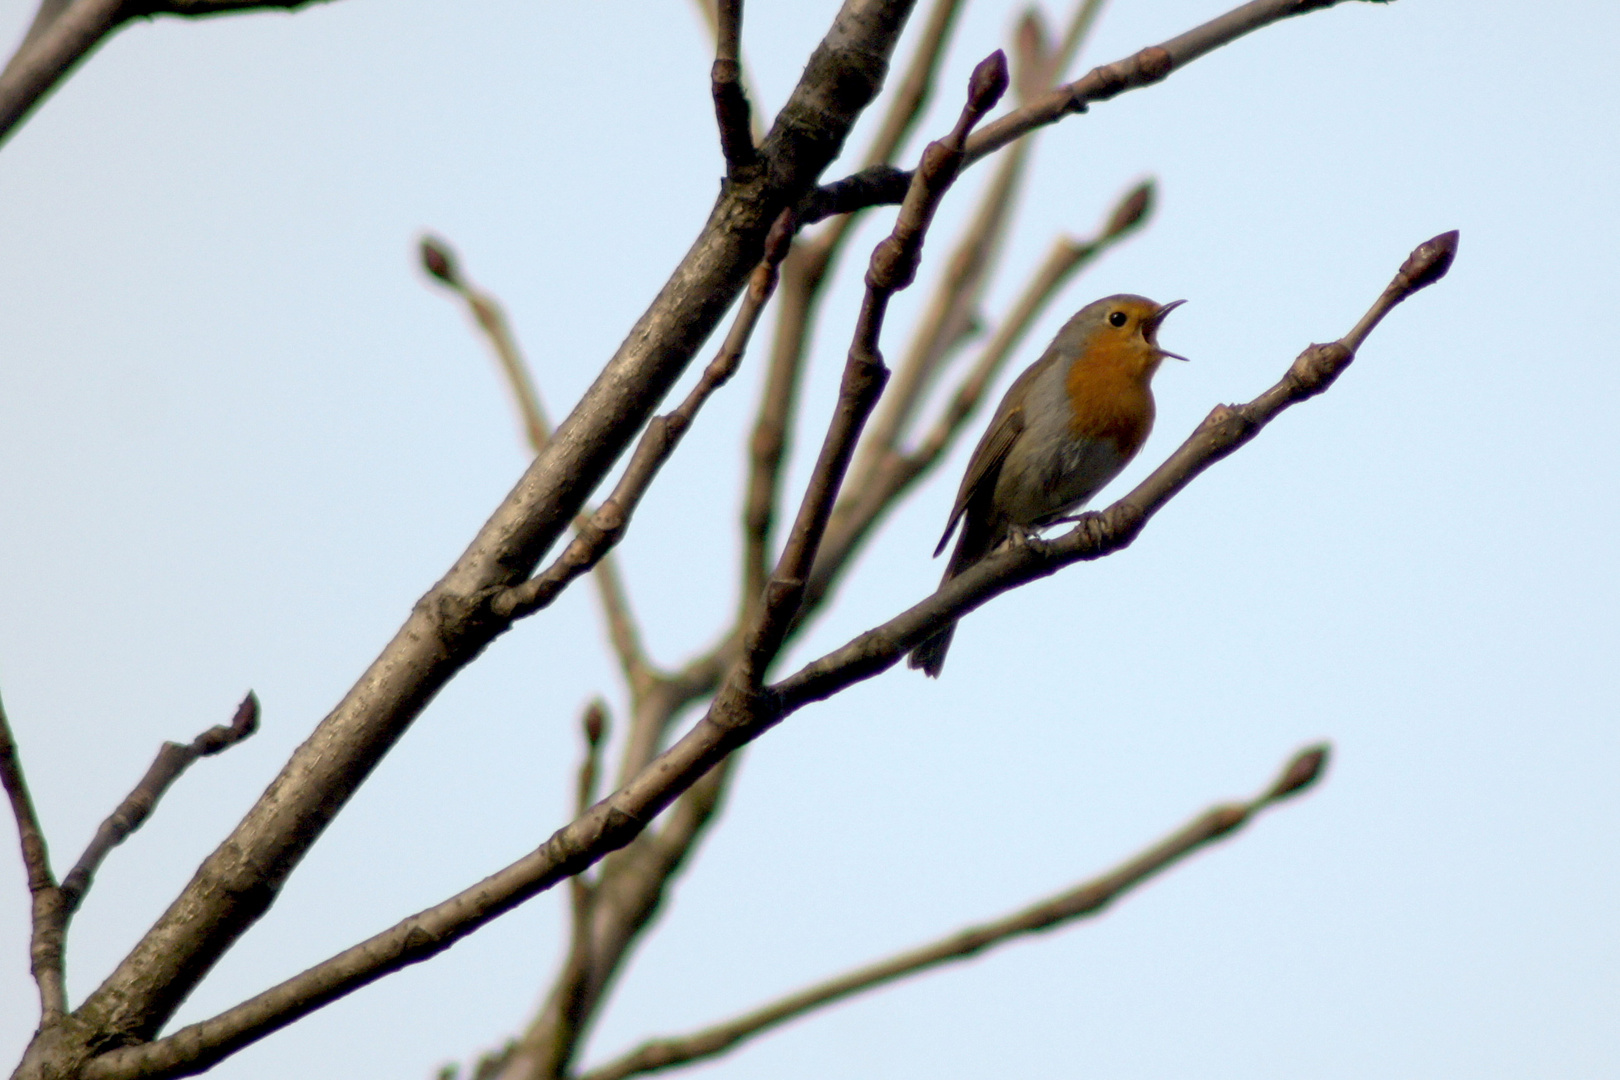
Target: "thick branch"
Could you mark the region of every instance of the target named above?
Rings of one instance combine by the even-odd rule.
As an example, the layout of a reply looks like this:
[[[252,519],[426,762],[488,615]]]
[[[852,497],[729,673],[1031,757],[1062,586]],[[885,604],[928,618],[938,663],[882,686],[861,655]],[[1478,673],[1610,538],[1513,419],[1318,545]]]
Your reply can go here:
[[[1048,930],[1102,912],[1118,898],[1212,842],[1233,835],[1261,811],[1313,785],[1326,763],[1330,748],[1324,744],[1300,751],[1265,792],[1248,802],[1215,805],[1175,832],[1101,876],[991,922],[962,929],[939,940],[858,969],[790,995],[738,1017],[688,1035],[649,1041],[626,1055],[584,1074],[579,1080],[615,1080],[684,1065],[721,1055],[744,1041],[822,1007],[934,967],[973,956],[1025,935]]]
[[[276,780],[154,927],[77,1013],[85,1028],[104,1043],[151,1038],[228,947],[267,910],[294,867],[371,770],[442,686],[511,624],[488,609],[489,600],[522,581],[561,533],[707,337],[757,263],[769,225],[783,207],[797,201],[839,151],[850,126],[881,85],[887,60],[911,6],[906,0],[847,0],[760,149],[766,166],[757,180],[727,186],[694,246],[578,405],[461,557],[416,607],[400,631],[344,699],[293,756]],[[214,1060],[292,1017],[273,1008],[209,1047],[181,1053],[178,1061]],[[615,819],[615,827],[597,836],[630,838]],[[368,963],[353,988],[380,973]],[[301,1000],[299,1013],[330,998]],[[35,1057],[22,1075],[45,1068]],[[481,901],[473,905],[487,915],[493,911]]]

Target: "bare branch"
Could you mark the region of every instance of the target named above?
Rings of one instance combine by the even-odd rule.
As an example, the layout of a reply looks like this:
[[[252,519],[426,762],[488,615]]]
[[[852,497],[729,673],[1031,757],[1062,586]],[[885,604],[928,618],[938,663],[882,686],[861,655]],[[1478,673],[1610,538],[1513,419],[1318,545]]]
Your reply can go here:
[[[1355,350],[1383,317],[1406,297],[1443,277],[1454,256],[1459,235],[1453,230],[1417,247],[1364,317],[1340,341],[1307,347],[1279,383],[1245,406],[1218,406],[1179,449],[1137,488],[1103,512],[1083,514],[1075,528],[1054,541],[1031,540],[1004,546],[904,613],[771,686],[752,693],[723,691],[693,728],[626,785],[555,834],[535,852],[454,897],[216,1017],[149,1044],[116,1049],[88,1061],[85,1080],[126,1080],[191,1075],[252,1041],[389,972],[437,953],[489,920],[630,842],[665,808],[730,753],[764,733],[794,711],[890,667],[946,620],[957,618],[996,595],[1078,561],[1103,557],[1128,545],[1157,511],[1207,467],[1243,446],[1287,407],[1325,391],[1354,359]]]
[[[840,150],[851,125],[882,84],[889,56],[910,10],[910,0],[846,0],[760,147],[769,167],[747,183],[725,185],[707,222],[660,292],[506,499],[493,512],[458,560],[415,605],[404,624],[336,707],[294,753],[279,776],[204,863],[166,912],[78,1011],[83,1040],[94,1031],[99,1045],[151,1039],[223,953],[270,908],[288,876],[328,824],[438,691],[511,623],[489,611],[489,601],[528,576],[647,420],[739,292],[759,258],[767,232],[782,208],[798,201]],[[46,1068],[40,1051],[31,1050],[25,1074]],[[207,1048],[218,1058],[242,1042]]]
[[[757,690],[800,608],[805,585],[847,466],[864,424],[888,377],[878,345],[889,300],[914,280],[927,230],[941,199],[959,173],[968,132],[1005,92],[1008,81],[1006,57],[999,49],[976,67],[970,80],[968,98],[951,133],[926,148],[890,235],[876,245],[866,277],[866,292],[849,351],[837,404],[794,525],[769,583],[761,610],[746,632],[740,675],[744,687]]]
[[[520,415],[531,449],[538,456],[551,439],[552,429],[521,350],[500,303],[494,296],[477,288],[464,276],[452,247],[440,238],[425,234],[419,243],[423,269],[462,299],[499,360]],[[616,560],[608,552],[595,564],[593,578],[611,643],[633,697],[644,695],[657,676],[643,646],[641,637]],[[575,517],[575,530],[589,529],[589,510]]]
[[[1150,46],[1122,60],[1094,69],[1082,78],[1062,86],[977,130],[968,142],[965,168],[1030,132],[1076,113],[1086,112],[1090,104],[1164,80],[1170,73],[1245,35],[1281,19],[1331,7],[1346,0],[1253,0],[1158,46]],[[806,210],[815,210],[834,197],[829,189],[838,188],[837,203],[849,213],[860,196],[871,197],[873,206],[894,202],[898,181],[888,174],[866,169],[807,196]],[[1386,3],[1390,0],[1355,0],[1364,3]]]
[[[938,940],[812,986],[733,1019],[685,1036],[652,1040],[621,1057],[583,1074],[579,1080],[616,1080],[688,1064],[721,1055],[742,1042],[824,1006],[940,965],[972,957],[1025,935],[1045,931],[1100,913],[1117,899],[1212,842],[1230,836],[1264,809],[1313,785],[1325,766],[1330,748],[1323,744],[1302,750],[1285,767],[1275,782],[1261,795],[1247,802],[1215,805],[1173,833],[1103,875],[988,923],[965,928]]]
[[[4,141],[45,95],[111,32],[130,19],[161,14],[196,16],[257,9],[297,9],[315,0],[43,0],[24,40],[0,73],[0,144]]]
[[[753,140],[751,110],[742,82],[740,58],[740,36],[743,0],[717,0],[715,15],[716,57],[711,70],[712,93],[723,153],[730,178],[734,180],[757,163],[757,151]]]
[[[1385,291],[1353,329],[1337,342],[1305,348],[1277,384],[1244,406],[1217,406],[1181,446],[1139,486],[1103,511],[1080,514],[1075,528],[1054,540],[1008,544],[901,615],[855,639],[770,688],[778,708],[791,711],[886,669],[947,619],[970,611],[1002,592],[1050,574],[1074,562],[1104,557],[1129,545],[1155,513],[1204,470],[1251,440],[1282,411],[1327,389],[1351,363],[1362,340],[1395,305],[1445,274],[1455,253],[1458,235],[1454,230],[1431,239],[1415,249]]]
[[[67,1010],[62,944],[66,919],[62,896],[51,870],[47,843],[28,789],[19,753],[4,708],[0,704],[0,786],[4,787],[17,827],[31,900],[31,971],[39,991],[42,1023],[60,1018]]]
[[[798,388],[814,315],[828,274],[854,224],[854,214],[864,207],[884,202],[900,203],[910,183],[910,174],[886,165],[915,125],[930,94],[962,0],[936,0],[922,29],[918,44],[864,159],[870,168],[852,183],[814,189],[794,209],[801,228],[832,215],[842,215],[812,240],[794,243],[783,266],[784,283],[770,361],[750,445],[749,471],[745,489],[743,564],[739,626],[748,622],[764,589],[781,477],[798,396]]]
[[[652,419],[617,486],[607,500],[581,524],[578,535],[548,568],[494,599],[491,609],[504,618],[521,618],[545,607],[577,576],[597,563],[622,537],[638,503],[708,398],[737,371],[760,315],[776,285],[778,264],[785,255],[794,229],[791,213],[783,210],[767,241],[765,257],[756,269],[725,343],[681,405],[670,414]]]
[[[192,763],[201,757],[217,754],[254,734],[257,730],[260,712],[257,696],[250,690],[238,707],[230,724],[214,726],[196,737],[190,744],[164,743],[142,780],[98,828],[87,848],[62,883],[65,910],[70,915],[77,910],[93,882],[94,876],[109,853],[142,825],[168,789]]]
[[[1150,46],[1125,59],[1093,69],[1090,73],[991,123],[975,133],[967,148],[968,161],[974,162],[1036,128],[1050,124],[1070,114],[1085,111],[1090,103],[1109,99],[1121,93],[1161,81],[1173,71],[1249,33],[1285,18],[1333,6],[1343,0],[1253,0],[1158,46]],[[1380,4],[1388,0],[1361,0]]]
[[[76,0],[67,4],[50,4],[54,12],[47,21],[46,5],[42,4],[40,12],[22,44],[0,73],[0,142],[4,141],[45,95],[121,21],[123,0]]]

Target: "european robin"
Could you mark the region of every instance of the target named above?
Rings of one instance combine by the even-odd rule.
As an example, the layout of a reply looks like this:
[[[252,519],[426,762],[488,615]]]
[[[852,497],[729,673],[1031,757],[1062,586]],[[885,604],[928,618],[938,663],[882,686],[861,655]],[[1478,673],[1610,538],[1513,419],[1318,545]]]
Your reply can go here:
[[[940,554],[960,521],[961,531],[941,583],[962,573],[1011,537],[1047,526],[1084,504],[1123,470],[1146,440],[1156,416],[1150,381],[1164,358],[1187,359],[1159,347],[1156,334],[1166,315],[1184,300],[1161,305],[1138,295],[1117,294],[1086,305],[1063,326],[1050,346],[1009,388],[972,456],[935,556]],[[907,663],[933,677],[939,676],[956,627],[953,621],[915,648]]]

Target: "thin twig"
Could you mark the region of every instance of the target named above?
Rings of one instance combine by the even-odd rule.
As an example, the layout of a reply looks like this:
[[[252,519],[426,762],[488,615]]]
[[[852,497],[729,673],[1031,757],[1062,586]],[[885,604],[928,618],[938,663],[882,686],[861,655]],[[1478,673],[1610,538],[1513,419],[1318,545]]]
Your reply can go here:
[[[257,9],[296,9],[314,0],[42,0],[38,12],[21,44],[0,73],[0,143],[4,142],[55,85],[109,34],[130,19],[161,14],[193,16]]]
[[[758,158],[752,132],[751,108],[743,86],[740,59],[740,38],[743,0],[717,0],[715,29],[716,57],[711,70],[712,94],[723,153],[729,178],[736,180],[757,164]]]
[[[257,730],[260,712],[257,696],[250,690],[237,708],[229,725],[216,725],[196,737],[190,744],[164,743],[145,775],[112,813],[100,825],[86,849],[62,883],[66,911],[70,916],[80,906],[100,866],[111,851],[144,823],[167,790],[198,758],[219,753],[251,736]]]
[[[67,1010],[62,946],[65,918],[62,896],[51,870],[47,843],[28,789],[18,749],[2,704],[0,704],[0,783],[5,789],[17,827],[31,901],[31,936],[30,949],[31,971],[39,992],[42,1023],[60,1018]]]
[[[969,141],[964,169],[1034,130],[1088,109],[1090,104],[1159,82],[1181,67],[1260,28],[1283,19],[1331,7],[1347,0],[1253,0],[1158,46],[1150,46],[1111,64],[1100,66],[1079,79],[1060,87],[978,129]],[[899,181],[887,167],[880,170],[863,170],[806,195],[802,205],[815,209],[836,189],[842,193],[837,199],[842,212],[853,212],[862,197],[872,198],[871,206],[898,202]],[[1365,3],[1386,3],[1390,0],[1354,0]]]
[[[782,998],[730,1020],[687,1035],[651,1040],[621,1057],[583,1074],[579,1080],[619,1080],[719,1056],[745,1041],[817,1009],[942,964],[966,959],[1025,935],[1052,929],[1099,913],[1122,896],[1214,841],[1231,836],[1261,811],[1312,786],[1324,769],[1331,748],[1323,743],[1298,752],[1267,790],[1250,801],[1215,805],[1175,831],[1103,875],[988,923],[968,927],[935,941],[860,968]]]
[[[833,185],[815,189],[794,210],[801,227],[836,214],[840,217],[812,239],[794,242],[782,267],[783,281],[772,350],[749,448],[749,471],[745,486],[741,604],[737,625],[746,625],[764,589],[782,473],[796,411],[799,384],[816,309],[829,273],[852,229],[860,209],[883,201],[901,202],[910,183],[910,174],[886,165],[915,126],[932,91],[943,54],[963,0],[935,0],[898,88],[891,96],[881,124],[863,159],[868,167],[860,184],[891,184],[894,198],[885,201],[869,190]]]
[[[878,345],[889,300],[914,280],[926,234],[939,203],[959,173],[966,141],[974,125],[999,99],[1009,83],[1005,53],[998,50],[976,67],[969,82],[968,98],[951,133],[926,148],[890,235],[876,245],[866,277],[866,291],[846,363],[839,398],[794,524],[769,582],[759,614],[747,629],[739,674],[741,684],[752,690],[762,685],[765,669],[777,653],[798,611],[812,565],[856,442],[888,376]]]
[[[524,583],[506,590],[491,602],[491,609],[504,618],[522,618],[548,605],[571,580],[598,562],[623,536],[638,503],[708,398],[737,371],[761,312],[775,288],[778,267],[794,231],[791,213],[784,211],[768,236],[764,257],[755,271],[728,338],[687,397],[673,412],[651,420],[614,491],[580,527],[577,536],[551,564]]]
[[[552,428],[523,355],[502,306],[494,296],[476,287],[467,279],[451,246],[440,237],[423,236],[420,242],[420,258],[427,273],[462,298],[502,367],[533,453],[539,454],[550,440]],[[617,561],[609,554],[595,564],[593,578],[611,643],[633,698],[646,694],[657,677],[646,653]],[[575,517],[575,528],[586,530],[592,513],[588,510]]]

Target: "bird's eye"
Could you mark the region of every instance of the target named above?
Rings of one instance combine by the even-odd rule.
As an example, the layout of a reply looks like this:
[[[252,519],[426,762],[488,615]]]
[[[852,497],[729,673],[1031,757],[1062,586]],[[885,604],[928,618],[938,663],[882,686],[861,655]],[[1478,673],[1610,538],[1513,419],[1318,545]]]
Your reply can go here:
[[[1126,324],[1128,317],[1126,313],[1122,311],[1117,310],[1108,315],[1108,322],[1115,327],[1122,327]]]

